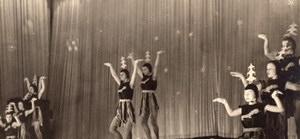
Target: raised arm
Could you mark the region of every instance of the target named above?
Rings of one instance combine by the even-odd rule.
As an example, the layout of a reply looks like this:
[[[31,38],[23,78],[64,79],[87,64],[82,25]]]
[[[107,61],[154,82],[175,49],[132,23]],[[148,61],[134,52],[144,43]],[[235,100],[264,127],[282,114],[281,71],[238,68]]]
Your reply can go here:
[[[30,82],[28,78],[26,77],[25,76],[24,81],[26,84],[28,91],[30,87]]]
[[[275,55],[274,55],[269,51],[268,40],[266,35],[264,34],[258,34],[258,37],[264,40],[264,55],[270,59],[271,60],[277,60]]]
[[[16,103],[12,102],[9,104],[14,108],[14,112],[17,113],[18,113],[18,110],[16,106]]]
[[[15,114],[13,114],[14,119],[15,117],[16,123],[15,121],[12,125],[13,128],[17,128],[17,127],[21,126],[21,123],[17,115]]]
[[[233,110],[231,108],[228,103],[226,99],[222,98],[217,98],[212,101],[214,102],[218,102],[223,104],[224,105],[227,112],[230,117],[238,116],[242,114],[242,112],[241,108],[240,108]]]
[[[238,72],[230,72],[231,76],[239,78],[242,82],[245,88],[248,84],[245,78],[242,73]]]
[[[272,97],[274,100],[276,104],[276,106],[270,105],[266,105],[265,110],[266,111],[274,112],[275,113],[279,113],[284,112],[284,108],[279,98],[278,99],[278,94],[282,94],[283,93],[277,90],[272,93]]]
[[[130,83],[130,87],[133,88],[135,80],[137,70],[137,66],[139,62],[143,61],[143,59],[138,59],[134,61],[134,68],[131,78]]]
[[[44,76],[40,78],[39,81],[39,88],[38,92],[39,90],[38,94],[38,98],[39,100],[42,96],[45,90],[45,82],[46,76],[45,78]]]
[[[104,65],[110,68],[110,70],[111,74],[117,83],[119,86],[120,84],[120,80],[118,76],[112,66],[111,63],[104,63]]]
[[[30,110],[26,110],[25,113],[25,117],[26,117],[30,114],[34,112],[35,108],[35,102],[37,99],[36,98],[32,98],[31,103],[32,106]]]
[[[132,64],[133,68],[135,64],[134,65],[135,61],[133,54],[132,53],[128,55],[130,56],[126,57],[131,60]],[[141,69],[138,67],[137,66],[137,71],[138,75],[142,78],[143,77]]]
[[[2,120],[2,117],[0,115],[0,125],[3,129],[6,125]]]
[[[153,72],[153,80],[156,80],[157,74],[158,69],[157,71],[158,68],[157,68],[159,64],[160,55],[166,52],[164,51],[159,51],[158,50],[157,55],[154,67]]]

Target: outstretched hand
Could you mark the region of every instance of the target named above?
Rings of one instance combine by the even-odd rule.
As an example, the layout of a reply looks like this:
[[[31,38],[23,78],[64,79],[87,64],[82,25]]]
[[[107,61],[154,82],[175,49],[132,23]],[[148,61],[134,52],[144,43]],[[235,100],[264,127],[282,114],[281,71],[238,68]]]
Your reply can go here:
[[[104,63],[105,66],[110,67],[111,67],[111,63]]]
[[[161,50],[157,52],[157,55],[164,54],[166,52]]]
[[[32,102],[36,101],[37,99],[36,98],[32,98],[31,101]]]
[[[127,59],[134,59],[133,53],[130,53],[127,57]]]
[[[231,76],[239,78],[244,78],[243,74],[239,72],[230,72]]]
[[[278,97],[279,93],[281,96],[283,93],[281,91],[277,90],[275,90],[272,94],[271,96],[273,99]]]
[[[226,99],[222,98],[217,98],[213,99],[213,102],[218,102],[223,104],[226,103]]]
[[[143,59],[138,59],[134,61],[136,62],[134,63],[138,64],[138,63],[143,61]]]
[[[48,78],[44,76],[43,76],[39,78],[41,79],[39,80],[43,80]]]
[[[25,82],[30,80],[26,77],[24,79]]]
[[[264,40],[268,39],[266,38],[268,37],[264,34],[258,34],[258,38],[260,38]]]

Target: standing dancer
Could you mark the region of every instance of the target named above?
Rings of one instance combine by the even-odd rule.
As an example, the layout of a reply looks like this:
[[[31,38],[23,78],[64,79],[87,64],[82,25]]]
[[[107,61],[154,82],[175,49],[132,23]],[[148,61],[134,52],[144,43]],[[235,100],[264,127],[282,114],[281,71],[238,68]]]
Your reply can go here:
[[[36,98],[32,98],[31,101],[31,109],[26,110],[24,106],[24,102],[25,101],[21,100],[18,102],[18,107],[17,116],[18,116],[21,123],[20,135],[20,139],[25,139],[26,137],[26,124],[25,126],[27,119],[28,115],[34,112],[35,108],[35,101],[37,100]]]
[[[40,100],[45,90],[45,81],[43,81],[47,78],[43,76],[44,77],[40,77],[38,83],[38,87],[36,86],[35,81],[31,84],[30,83],[28,78],[26,78],[23,80],[27,83],[28,89],[29,92],[27,93],[23,99],[25,101],[29,102],[33,99],[31,98],[35,98],[37,99],[37,103],[35,107],[35,109],[32,115],[32,124],[34,127],[35,133],[37,137],[37,139],[43,139],[42,133],[41,130],[41,126],[43,126],[43,120],[42,113],[40,105]]]
[[[153,131],[157,139],[159,139],[159,128],[157,122],[157,116],[159,107],[157,103],[157,100],[155,95],[155,91],[157,87],[157,75],[160,55],[166,52],[163,51],[158,51],[155,63],[154,69],[152,69],[152,65],[148,62],[151,62],[149,52],[146,52],[146,57],[145,61],[147,62],[142,67],[142,72],[138,67],[138,73],[142,80],[140,85],[142,90],[142,96],[140,112],[141,119],[141,123],[145,133],[148,139],[151,139],[151,134],[150,129],[148,125],[148,121],[150,118],[150,122],[153,128]],[[132,64],[134,64],[134,59],[133,55],[129,55],[128,58],[132,60]]]
[[[116,129],[121,126],[125,126],[125,139],[131,139],[132,137],[132,128],[133,124],[135,121],[134,109],[132,103],[133,93],[133,89],[136,75],[137,67],[138,63],[143,60],[140,59],[135,61],[134,64],[134,69],[132,75],[130,80],[130,78],[129,71],[124,67],[126,67],[124,57],[122,57],[122,68],[123,68],[120,72],[120,77],[118,77],[116,73],[111,64],[112,63],[104,63],[104,65],[110,68],[110,70],[111,74],[119,86],[118,92],[119,96],[119,104],[117,109],[117,113],[115,117],[113,119],[110,126],[110,131],[114,136],[117,139],[122,139],[122,134],[121,136],[120,132]]]
[[[283,52],[282,57],[277,57],[274,55],[269,51],[268,42],[267,36],[264,34],[259,34],[258,37],[264,40],[264,53],[269,59],[273,60],[277,60],[280,62],[281,68],[284,73],[281,75],[288,80],[294,83],[300,82],[300,58],[295,56],[296,45],[296,41],[291,37],[287,37],[282,40],[282,48],[281,48]],[[296,130],[298,138],[300,138],[300,95],[299,91],[296,92],[291,90],[287,90],[286,93],[288,94],[287,99],[286,110],[288,110],[287,112],[287,116],[288,118],[292,116],[294,116],[296,125]]]
[[[266,117],[265,112],[268,111],[275,113],[280,113],[284,111],[284,107],[282,105],[280,100],[277,95],[277,94],[281,94],[281,92],[277,90],[272,93],[272,97],[275,102],[276,105],[273,105],[261,103],[257,101],[257,100],[259,96],[257,87],[253,84],[250,84],[245,87],[244,94],[244,98],[247,104],[240,106],[238,109],[232,110],[225,98],[217,98],[212,101],[214,102],[218,102],[223,104],[229,116],[232,117],[241,115],[241,122],[244,128],[243,130],[243,134],[238,138],[241,139],[263,139],[265,138],[264,131],[265,121]]]

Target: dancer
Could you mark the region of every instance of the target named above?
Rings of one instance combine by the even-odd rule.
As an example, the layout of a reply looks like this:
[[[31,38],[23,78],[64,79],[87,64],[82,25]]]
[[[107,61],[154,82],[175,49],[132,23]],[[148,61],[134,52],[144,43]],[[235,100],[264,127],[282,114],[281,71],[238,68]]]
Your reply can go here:
[[[24,106],[24,101],[22,100],[19,101],[18,104],[17,116],[18,116],[21,123],[20,136],[19,138],[21,139],[25,139],[26,137],[26,124],[27,118],[29,115],[30,114],[34,112],[35,108],[35,101],[37,100],[36,98],[32,98],[31,101],[31,109],[26,110]]]
[[[155,91],[157,87],[157,75],[160,56],[162,54],[166,52],[162,51],[159,51],[158,50],[154,68],[152,70],[152,66],[149,62],[149,52],[147,52],[146,59],[146,63],[142,67],[142,72],[138,67],[138,73],[142,80],[140,84],[142,91],[142,96],[140,112],[141,119],[141,123],[147,138],[151,139],[151,133],[150,129],[148,125],[148,120],[150,120],[150,122],[153,128],[153,132],[154,132],[156,138],[159,139],[159,128],[157,122],[157,116],[159,107],[157,103],[157,100],[155,95]],[[132,60],[132,64],[134,64],[134,59],[133,55],[129,55],[128,58]]]
[[[13,112],[8,112],[10,113],[6,113],[5,118],[5,122],[2,121],[2,117],[0,115],[0,125],[3,129],[4,127],[5,137],[7,139],[17,139],[18,129],[21,125],[20,121],[16,114],[13,114]],[[14,121],[13,119],[14,117]]]
[[[120,77],[118,77],[116,73],[111,64],[112,63],[104,63],[104,65],[110,68],[110,70],[111,74],[119,86],[118,92],[119,96],[119,104],[117,109],[117,113],[115,117],[113,119],[110,126],[110,131],[114,136],[117,139],[122,139],[122,134],[121,136],[120,132],[116,129],[121,126],[125,126],[125,139],[131,139],[132,137],[132,128],[134,121],[135,123],[135,118],[133,106],[131,100],[132,102],[133,94],[133,89],[136,75],[137,67],[138,63],[143,60],[140,59],[135,61],[135,66],[130,80],[129,71],[124,67],[126,67],[124,58],[122,56],[122,66],[123,68],[120,72]]]
[[[34,127],[35,133],[37,137],[37,139],[43,139],[42,133],[41,130],[41,126],[43,126],[43,120],[42,113],[40,105],[40,100],[45,90],[45,81],[43,81],[47,78],[43,76],[39,78],[38,82],[35,82],[35,79],[34,81],[31,85],[29,82],[29,80],[30,79],[26,78],[23,80],[27,83],[28,89],[29,92],[27,93],[23,99],[25,101],[30,102],[32,98],[36,98],[37,100],[37,104],[35,107],[35,109],[32,115],[32,124]],[[37,87],[35,83],[38,83],[38,87]]]
[[[232,117],[241,115],[241,122],[244,128],[243,130],[243,134],[238,138],[241,139],[264,139],[265,137],[264,133],[265,119],[265,112],[267,111],[275,113],[281,113],[284,111],[284,107],[282,105],[280,100],[277,95],[282,94],[281,92],[277,90],[272,93],[272,97],[275,102],[276,105],[272,105],[258,102],[257,100],[259,96],[257,87],[253,84],[250,84],[245,87],[244,94],[244,98],[247,104],[240,106],[238,109],[232,110],[225,98],[217,98],[212,101],[214,102],[218,102],[223,104],[229,116]]]
[[[271,96],[272,93],[276,90],[280,90],[284,94],[279,97],[285,107],[286,101],[286,90],[292,90],[296,91],[300,90],[300,85],[287,81],[280,76],[281,72],[280,68],[279,63],[278,61],[270,61],[267,65],[267,72],[268,80],[266,81],[262,80],[261,79],[259,84],[257,84],[258,90],[261,91],[261,98],[263,103],[267,104],[274,105],[275,103]],[[287,120],[285,112],[280,114],[269,112],[265,114],[267,115],[267,120],[266,118],[267,123],[265,127],[266,136],[267,138],[276,139],[276,138],[281,139],[287,138]],[[240,78],[244,85],[245,87],[248,84],[244,77],[241,73],[237,72],[231,72],[232,76]]]
[[[274,60],[278,60],[281,64],[281,68],[283,72],[282,76],[288,80],[294,83],[296,83],[300,81],[300,57],[296,57],[295,55],[296,45],[296,41],[291,37],[287,37],[283,39],[282,44],[282,49],[283,49],[285,53],[283,55],[282,59],[278,59],[278,56],[276,59],[276,56],[271,54],[269,51],[268,44],[268,40],[266,35],[264,34],[259,34],[258,37],[264,40],[264,52],[266,56],[270,59]],[[300,93],[291,90],[287,90],[285,94],[289,94],[286,97],[288,103],[286,105],[287,112],[287,116],[288,118],[294,116],[296,125],[296,130],[298,138],[300,138]]]

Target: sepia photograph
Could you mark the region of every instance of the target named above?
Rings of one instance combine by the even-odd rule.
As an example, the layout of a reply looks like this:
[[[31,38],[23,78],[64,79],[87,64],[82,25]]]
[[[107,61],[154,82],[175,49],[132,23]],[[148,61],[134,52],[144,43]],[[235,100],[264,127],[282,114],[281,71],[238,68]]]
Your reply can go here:
[[[0,0],[0,139],[300,139],[300,47],[300,31],[300,0]]]

